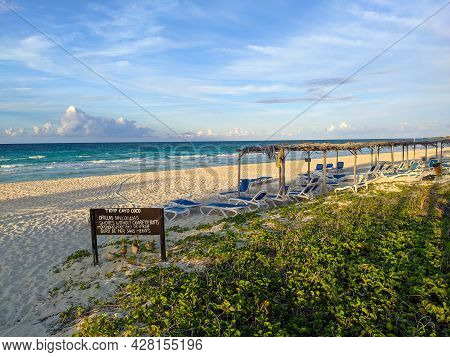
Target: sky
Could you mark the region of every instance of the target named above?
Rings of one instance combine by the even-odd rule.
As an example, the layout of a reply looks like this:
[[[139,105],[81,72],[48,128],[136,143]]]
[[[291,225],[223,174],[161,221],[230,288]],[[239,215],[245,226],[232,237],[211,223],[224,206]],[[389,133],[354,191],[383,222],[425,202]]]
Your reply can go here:
[[[138,1],[0,0],[0,143],[217,140],[281,140],[421,137],[447,135],[450,131],[450,4],[387,51],[383,51],[447,3],[443,1],[426,0],[418,2],[381,0],[352,1],[248,0],[195,1],[173,0]]]

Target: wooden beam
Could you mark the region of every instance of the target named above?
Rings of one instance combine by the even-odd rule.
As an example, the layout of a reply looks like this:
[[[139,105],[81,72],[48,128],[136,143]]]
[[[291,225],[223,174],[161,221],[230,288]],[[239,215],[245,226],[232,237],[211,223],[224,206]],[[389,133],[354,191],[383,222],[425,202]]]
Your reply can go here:
[[[326,162],[327,158],[326,151],[323,151],[323,175],[322,190],[324,195],[327,195],[327,175]]]

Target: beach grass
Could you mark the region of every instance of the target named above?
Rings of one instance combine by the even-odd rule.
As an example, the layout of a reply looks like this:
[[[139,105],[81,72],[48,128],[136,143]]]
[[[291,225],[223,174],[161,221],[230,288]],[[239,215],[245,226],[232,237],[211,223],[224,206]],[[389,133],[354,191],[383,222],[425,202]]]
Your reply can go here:
[[[82,309],[76,320],[77,336],[449,336],[450,311],[448,306],[449,242],[449,184],[422,183],[413,185],[400,184],[384,189],[378,186],[362,194],[338,194],[306,203],[292,204],[257,214],[242,215],[216,223],[224,225],[217,232],[197,232],[177,243],[169,252],[171,264],[165,265],[154,263],[134,273],[109,301],[98,302],[94,307]]]

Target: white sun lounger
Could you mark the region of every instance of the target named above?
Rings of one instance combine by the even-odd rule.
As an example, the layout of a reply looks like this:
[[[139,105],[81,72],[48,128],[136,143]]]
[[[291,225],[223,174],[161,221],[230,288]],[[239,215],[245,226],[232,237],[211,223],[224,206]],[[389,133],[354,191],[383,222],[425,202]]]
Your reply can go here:
[[[177,217],[180,216],[189,216],[190,212],[191,211],[187,208],[183,207],[171,206],[168,206],[164,207],[164,215],[167,220],[172,221]]]
[[[279,204],[285,203],[290,201],[288,194],[289,189],[289,185],[286,185],[284,191],[284,196],[281,187],[277,194],[268,194],[265,196],[266,202],[271,203],[276,207]]]
[[[204,215],[209,215],[215,212],[218,212],[222,214],[226,217],[230,217],[227,215],[232,212],[232,216],[235,216],[241,212],[247,209],[249,209],[250,206],[246,204],[235,204],[219,202],[215,202],[215,203],[204,204],[204,205],[200,207],[200,212]]]

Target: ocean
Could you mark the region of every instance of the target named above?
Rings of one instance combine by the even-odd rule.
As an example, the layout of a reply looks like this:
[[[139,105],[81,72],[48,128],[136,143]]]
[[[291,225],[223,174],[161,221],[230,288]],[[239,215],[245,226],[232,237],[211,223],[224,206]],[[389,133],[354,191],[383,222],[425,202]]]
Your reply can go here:
[[[103,175],[134,173],[145,171],[152,171],[173,170],[212,166],[233,165],[237,164],[237,149],[247,146],[261,144],[259,141],[222,141],[218,142],[164,143],[91,143],[75,144],[71,143],[63,144],[0,144],[0,182],[13,182],[67,178]],[[244,163],[257,163],[270,161],[264,154],[245,155]],[[287,159],[291,160],[305,158],[305,153],[290,153]],[[342,143],[348,140],[326,140],[330,142]],[[306,142],[308,141],[283,141],[283,143],[293,143]],[[282,143],[280,141],[271,141],[264,144]],[[335,153],[330,153],[331,157]]]

